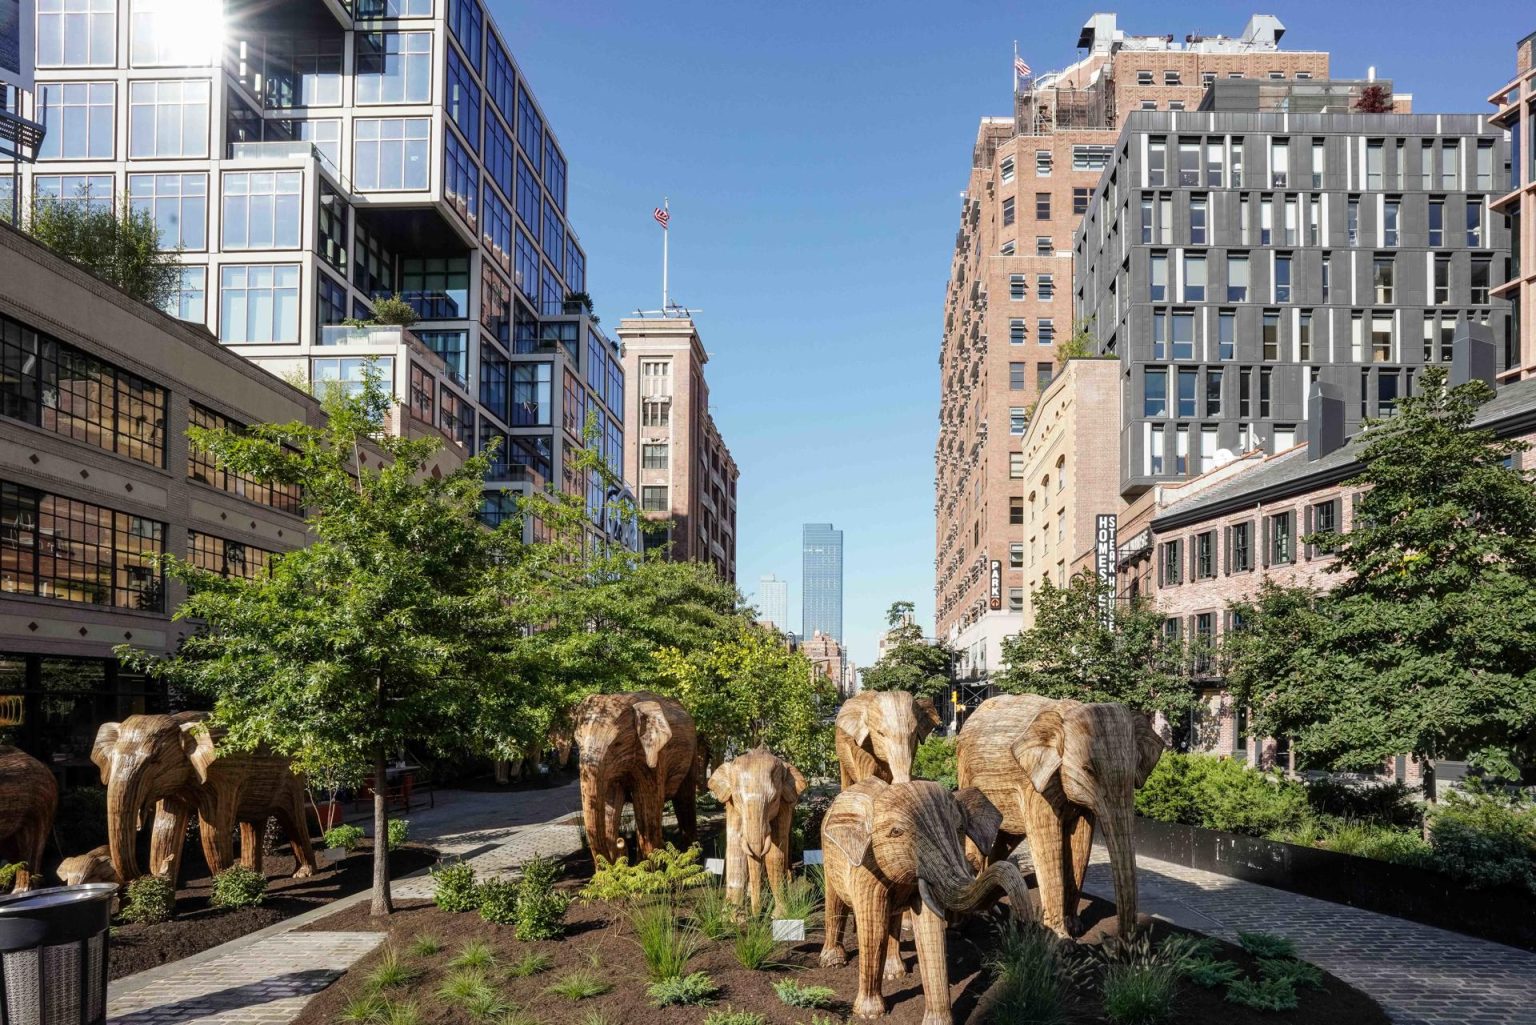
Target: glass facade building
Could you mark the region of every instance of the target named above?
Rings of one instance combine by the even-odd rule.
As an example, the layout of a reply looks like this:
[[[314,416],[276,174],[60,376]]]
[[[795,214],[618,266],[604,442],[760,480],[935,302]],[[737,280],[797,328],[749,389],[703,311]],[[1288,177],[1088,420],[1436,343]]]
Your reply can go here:
[[[826,523],[803,525],[802,561],[802,585],[803,589],[802,628],[803,639],[810,640],[818,631],[843,643],[843,532]]]
[[[20,113],[48,123],[39,162],[21,172],[22,195],[102,204],[126,202],[155,216],[166,248],[182,247],[183,281],[167,312],[203,324],[226,345],[283,377],[299,374],[317,385],[357,386],[366,357],[378,358],[399,400],[398,430],[439,435],[468,452],[499,444],[489,493],[548,482],[589,498],[596,520],[610,520],[596,485],[569,468],[589,421],[605,458],[621,471],[623,408],[618,352],[571,295],[586,292],[586,258],[567,215],[568,161],[495,24],[477,0],[90,0],[88,18],[56,4],[37,5],[37,93],[20,97]],[[399,292],[422,319],[414,331],[349,329],[342,320],[368,318],[373,300]],[[602,522],[606,532],[632,540],[633,524]],[[514,408],[519,397],[539,412]]]

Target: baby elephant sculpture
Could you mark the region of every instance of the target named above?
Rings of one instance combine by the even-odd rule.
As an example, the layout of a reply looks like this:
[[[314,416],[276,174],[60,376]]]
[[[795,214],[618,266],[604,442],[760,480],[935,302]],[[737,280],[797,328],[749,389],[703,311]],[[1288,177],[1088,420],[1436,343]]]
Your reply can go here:
[[[1146,717],[1120,704],[1087,704],[1032,695],[1003,695],[988,699],[977,708],[960,732],[957,748],[957,774],[960,785],[980,788],[1003,814],[1002,826],[995,845],[976,844],[980,854],[993,860],[1006,858],[1023,837],[1028,839],[1039,888],[1043,923],[1064,938],[1082,932],[1076,914],[1096,826],[1102,831],[1114,881],[1120,936],[1130,935],[1137,915],[1137,890],[1133,832],[1135,790],[1145,782],[1166,746]]]
[[[40,872],[47,839],[52,828],[57,800],[57,784],[50,770],[40,761],[14,747],[0,744],[0,860],[23,863],[13,879],[13,892],[21,892],[30,889],[32,873]]]
[[[150,852],[152,873],[178,882],[188,817],[194,812],[199,816],[202,847],[209,869],[216,874],[234,864],[233,833],[236,823],[240,826],[242,865],[261,870],[262,833],[267,818],[273,816],[291,841],[299,878],[313,873],[315,861],[304,814],[302,778],[293,772],[289,759],[265,753],[219,752],[215,737],[205,725],[206,713],[186,712],[173,715],[134,715],[119,723],[105,723],[99,729],[91,755],[107,788],[108,839],[113,867],[125,884],[141,876],[135,849],[137,830],[151,803],[156,806]]]
[[[64,859],[57,868],[57,875],[65,885],[76,885],[90,883],[112,883],[116,884],[121,882],[112,864],[109,845],[101,845],[86,853]]]
[[[870,778],[843,791],[832,803],[823,822],[826,895],[826,929],[820,964],[827,968],[847,963],[842,940],[848,909],[853,910],[859,951],[858,990],[852,1013],[876,1018],[885,1012],[880,979],[905,974],[897,949],[902,912],[911,911],[925,1004],[923,1025],[949,1025],[951,1020],[945,934],[947,918],[987,909],[1006,894],[1016,919],[1032,919],[1033,906],[1019,869],[1008,860],[994,863],[975,876],[965,857],[962,838],[990,848],[1002,817],[981,792],[973,789],[952,793],[937,783],[922,781],[893,784]]]
[[[686,843],[691,843],[696,833],[696,798],[697,782],[696,733],[693,720],[676,700],[647,692],[591,695],[574,711],[574,738],[580,749],[579,778],[585,828],[594,858],[616,859],[621,815],[625,801],[632,801],[640,856],[647,855],[662,844],[662,811],[664,802],[670,798]]]
[[[903,783],[911,780],[911,768],[917,744],[942,723],[931,699],[917,698],[905,691],[864,691],[850,698],[842,704],[836,717],[835,743],[840,765],[842,787],[873,777],[889,782]]]
[[[800,771],[762,746],[718,767],[707,782],[711,793],[725,806],[727,840],[725,881],[727,900],[741,907],[744,893],[754,914],[759,910],[764,875],[776,902],[781,898],[788,873],[790,838],[794,810],[807,784]]]

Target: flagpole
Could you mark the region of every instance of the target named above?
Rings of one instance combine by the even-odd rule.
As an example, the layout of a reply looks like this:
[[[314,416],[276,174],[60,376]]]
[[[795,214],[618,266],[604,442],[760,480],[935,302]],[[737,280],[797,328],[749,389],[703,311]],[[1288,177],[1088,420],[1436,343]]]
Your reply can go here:
[[[667,313],[669,296],[668,289],[668,272],[669,218],[668,222],[663,224],[663,294],[662,311],[664,317]],[[664,197],[664,205],[663,210],[669,214],[669,200]]]
[[[1019,82],[1018,69],[1018,53],[1017,40],[1014,40],[1013,47],[1013,54],[1014,58],[1012,66],[1013,80],[1013,94],[1017,95]]]

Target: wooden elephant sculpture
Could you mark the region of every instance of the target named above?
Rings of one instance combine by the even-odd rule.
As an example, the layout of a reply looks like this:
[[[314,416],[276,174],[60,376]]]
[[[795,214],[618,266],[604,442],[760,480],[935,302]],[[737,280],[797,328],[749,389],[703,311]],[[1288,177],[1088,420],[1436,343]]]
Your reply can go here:
[[[627,800],[633,805],[640,856],[646,855],[662,845],[663,802],[671,798],[679,828],[688,844],[696,836],[696,802],[698,781],[696,728],[691,717],[676,700],[644,691],[619,694],[594,694],[583,700],[573,714],[575,740],[580,750],[579,779],[585,829],[594,858],[616,859],[622,809]]]
[[[14,747],[0,744],[0,860],[23,863],[13,880],[13,892],[21,892],[30,889],[32,874],[41,870],[47,839],[52,829],[57,802],[57,785],[52,773],[42,762]]]
[[[708,780],[709,791],[724,805],[726,816],[725,888],[728,901],[741,907],[744,897],[754,915],[760,909],[762,883],[765,877],[776,901],[780,899],[789,874],[790,837],[795,807],[808,784],[802,774],[793,766],[761,746],[718,767]]]
[[[236,823],[240,827],[242,864],[254,870],[261,870],[262,835],[267,818],[274,817],[290,840],[297,863],[296,876],[310,876],[316,867],[304,812],[304,783],[287,758],[262,752],[220,752],[215,734],[206,726],[206,713],[188,712],[170,715],[133,715],[119,723],[105,723],[99,729],[91,755],[107,788],[108,837],[112,864],[124,884],[142,875],[135,850],[138,827],[152,803],[155,809],[150,856],[152,873],[178,882],[188,816],[199,815],[201,842],[209,869],[216,874],[234,863],[233,834]]]
[[[843,791],[831,804],[823,822],[826,893],[826,929],[820,964],[827,968],[847,963],[842,941],[848,911],[853,913],[858,943],[858,989],[852,1012],[859,1017],[878,1017],[885,1012],[880,979],[905,974],[898,950],[902,912],[910,911],[925,1002],[924,1025],[949,1025],[951,1019],[945,929],[949,917],[985,910],[1006,894],[1016,919],[1031,920],[1034,908],[1021,873],[1011,861],[994,862],[977,875],[967,861],[961,841],[962,835],[979,845],[991,846],[1003,817],[977,789],[952,793],[938,783],[920,781],[892,784],[870,778]]]
[[[980,788],[1003,814],[1002,827],[992,847],[976,844],[983,861],[1006,858],[1022,839],[1027,837],[1036,873],[1044,924],[1065,938],[1082,932],[1076,915],[1096,825],[1102,832],[1114,880],[1120,935],[1130,935],[1138,909],[1133,831],[1135,790],[1145,782],[1166,746],[1146,717],[1119,703],[1087,704],[1032,695],[1002,695],[985,700],[964,724],[957,744],[957,774],[960,785]]]
[[[117,884],[121,882],[111,862],[110,845],[101,845],[86,853],[66,858],[61,862],[57,869],[58,878],[66,885],[76,885],[90,883],[112,883]]]
[[[912,764],[917,745],[942,723],[933,701],[904,691],[863,691],[842,703],[836,716],[835,745],[840,765],[842,787],[873,777],[889,782],[903,783],[910,781]]]

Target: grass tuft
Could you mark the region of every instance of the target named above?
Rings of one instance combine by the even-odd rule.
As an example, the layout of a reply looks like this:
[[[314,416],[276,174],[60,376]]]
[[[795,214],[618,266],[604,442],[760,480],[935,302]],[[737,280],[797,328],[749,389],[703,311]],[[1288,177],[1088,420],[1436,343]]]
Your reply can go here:
[[[1175,970],[1166,965],[1109,964],[1103,975],[1103,993],[1105,1013],[1117,1025],[1160,1025],[1171,1018],[1173,999],[1176,991],[1178,976]]]
[[[408,985],[421,975],[421,969],[405,962],[394,947],[388,947],[366,977],[366,985],[375,990],[380,990]]]
[[[509,976],[516,978],[528,978],[546,971],[553,967],[554,959],[548,954],[537,952],[527,952],[509,967],[507,971]]]
[[[710,940],[722,940],[730,937],[735,933],[736,909],[727,899],[723,887],[711,884],[694,890],[691,903],[692,922],[701,934]]]
[[[781,898],[775,901],[774,918],[805,921],[807,928],[813,927],[820,918],[822,907],[821,892],[816,883],[804,877],[791,877],[784,885]]]
[[[739,925],[734,940],[734,952],[739,964],[751,970],[764,970],[776,964],[773,959],[778,950],[779,944],[772,936],[772,920],[764,916],[751,916]]]
[[[442,941],[430,934],[423,934],[415,939],[407,950],[412,956],[425,957],[434,955],[442,951],[443,947]]]
[[[488,969],[494,967],[496,961],[494,952],[488,943],[482,940],[475,939],[465,942],[459,953],[449,963],[450,967],[463,968],[481,968]]]
[[[710,1012],[705,1017],[703,1025],[767,1025],[767,1019],[760,1013],[745,1011],[738,1011],[728,1007],[724,1009]]]
[[[444,978],[437,991],[438,997],[447,1002],[467,1007],[471,1003],[484,1005],[488,997],[495,997],[495,992],[484,969],[477,967],[460,967],[452,970]]]
[[[591,998],[605,994],[613,988],[611,983],[602,978],[594,971],[587,969],[576,969],[548,987],[547,991],[573,1001]]]
[[[660,982],[684,975],[687,964],[703,945],[703,936],[695,927],[683,923],[679,917],[678,909],[669,902],[661,901],[635,907],[630,913],[629,917],[651,981]]]
[[[1258,981],[1243,978],[1233,981],[1228,987],[1225,999],[1230,1002],[1256,1010],[1274,1012],[1295,1009],[1298,1005],[1298,996],[1295,986],[1285,980],[1277,978],[1266,978]]]

